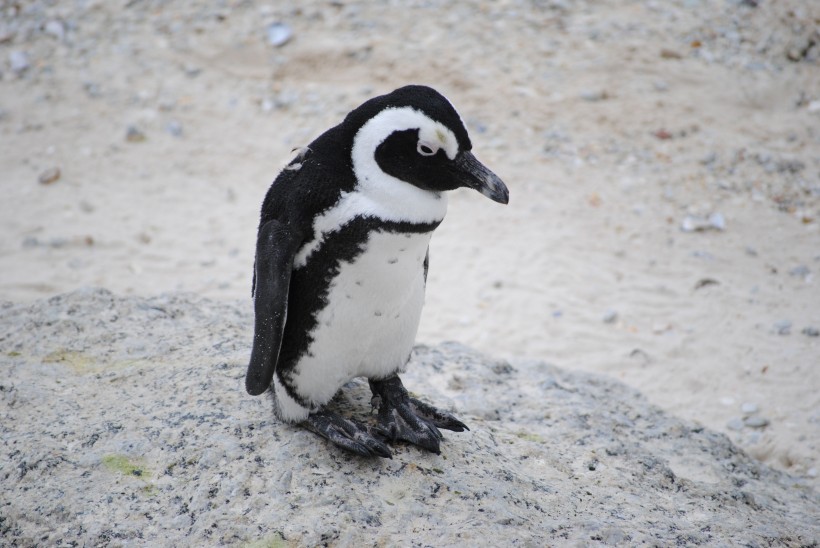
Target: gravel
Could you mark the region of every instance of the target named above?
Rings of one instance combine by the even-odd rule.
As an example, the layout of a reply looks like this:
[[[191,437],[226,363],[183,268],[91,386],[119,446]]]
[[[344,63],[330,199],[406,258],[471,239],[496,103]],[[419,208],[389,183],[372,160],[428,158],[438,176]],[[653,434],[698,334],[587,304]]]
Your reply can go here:
[[[393,460],[366,460],[342,452],[309,432],[274,421],[267,397],[251,398],[242,389],[251,336],[251,303],[224,304],[187,294],[166,294],[151,298],[117,297],[104,289],[86,289],[29,304],[0,304],[0,343],[3,374],[0,384],[0,430],[2,438],[0,517],[4,546],[81,544],[93,546],[258,544],[331,545],[607,544],[632,545],[811,545],[820,539],[818,494],[797,479],[753,460],[723,435],[663,413],[635,391],[607,377],[563,370],[539,361],[503,362],[486,357],[456,343],[417,348],[404,379],[410,390],[452,410],[470,426],[471,432],[446,434],[440,457],[398,443]],[[354,381],[334,403],[342,412],[368,422],[370,392],[364,382]]]

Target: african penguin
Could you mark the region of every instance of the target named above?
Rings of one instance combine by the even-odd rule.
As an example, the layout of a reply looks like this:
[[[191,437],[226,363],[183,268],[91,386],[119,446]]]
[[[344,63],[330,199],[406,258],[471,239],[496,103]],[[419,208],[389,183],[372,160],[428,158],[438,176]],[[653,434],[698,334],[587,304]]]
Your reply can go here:
[[[405,370],[414,342],[423,305],[431,234],[446,215],[448,190],[470,187],[502,205],[508,203],[508,190],[502,181],[475,158],[466,128],[452,104],[434,89],[413,84],[367,101],[307,146],[278,174],[263,202],[257,240],[253,289],[255,318],[253,346],[246,378],[246,390],[253,396],[271,389],[276,415],[284,421],[298,423],[347,450],[366,456],[392,457],[386,441],[404,440],[438,454],[442,428],[461,432],[468,428],[453,416],[409,396],[397,375]],[[378,412],[375,425],[369,426],[342,417],[324,407],[344,384],[356,377],[368,378]]]

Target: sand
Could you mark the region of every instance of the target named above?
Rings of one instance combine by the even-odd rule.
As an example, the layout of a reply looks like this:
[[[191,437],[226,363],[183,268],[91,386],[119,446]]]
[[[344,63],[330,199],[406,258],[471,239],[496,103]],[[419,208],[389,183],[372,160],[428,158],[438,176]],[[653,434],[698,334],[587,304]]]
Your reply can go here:
[[[265,191],[294,148],[304,145],[365,99],[407,83],[431,84],[451,99],[469,127],[476,155],[504,179],[512,194],[505,208],[465,189],[452,193],[448,217],[433,238],[427,300],[418,338],[423,343],[456,340],[499,358],[536,358],[566,369],[608,374],[637,389],[666,411],[725,433],[754,457],[816,485],[820,416],[820,290],[820,134],[819,5],[798,1],[554,2],[459,3],[423,2],[401,10],[382,4],[306,2],[296,9],[249,2],[167,4],[163,2],[80,2],[3,4],[0,22],[0,300],[26,302],[86,286],[102,286],[122,295],[153,295],[165,291],[188,291],[219,300],[249,302],[257,214]],[[293,38],[278,47],[269,42],[267,28],[276,21],[289,25]]]

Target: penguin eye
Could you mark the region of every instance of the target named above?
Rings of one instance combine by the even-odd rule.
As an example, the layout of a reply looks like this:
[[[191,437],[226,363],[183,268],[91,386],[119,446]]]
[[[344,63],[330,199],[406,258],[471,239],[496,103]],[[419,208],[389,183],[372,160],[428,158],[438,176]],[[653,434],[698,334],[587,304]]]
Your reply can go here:
[[[425,156],[431,156],[437,153],[438,149],[434,146],[424,141],[419,141],[417,145],[417,151],[420,155]]]

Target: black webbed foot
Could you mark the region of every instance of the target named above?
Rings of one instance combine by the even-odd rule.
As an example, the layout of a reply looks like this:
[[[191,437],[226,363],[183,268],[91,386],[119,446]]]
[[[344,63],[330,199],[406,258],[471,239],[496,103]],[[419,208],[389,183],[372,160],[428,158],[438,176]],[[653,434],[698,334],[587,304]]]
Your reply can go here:
[[[372,435],[367,427],[356,421],[344,418],[330,411],[320,410],[309,415],[304,424],[310,430],[343,448],[359,455],[367,457],[377,456],[387,458],[392,458],[392,453],[384,443]]]
[[[384,380],[370,382],[374,405],[378,404],[378,413],[379,433],[392,441],[403,440],[436,453],[440,453],[439,445],[443,437],[438,428],[446,429],[458,432],[468,430],[467,426],[450,414],[409,396],[398,377],[394,376]]]

